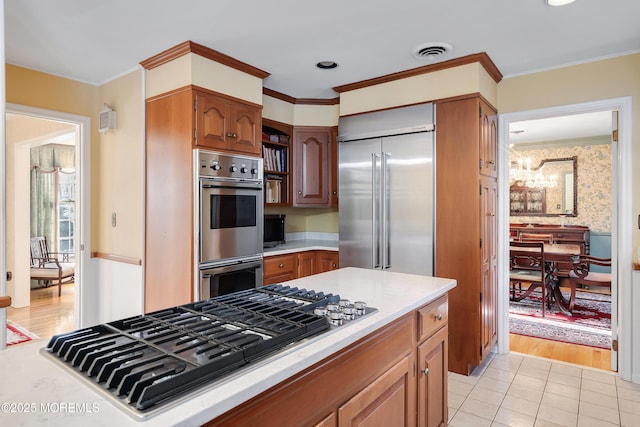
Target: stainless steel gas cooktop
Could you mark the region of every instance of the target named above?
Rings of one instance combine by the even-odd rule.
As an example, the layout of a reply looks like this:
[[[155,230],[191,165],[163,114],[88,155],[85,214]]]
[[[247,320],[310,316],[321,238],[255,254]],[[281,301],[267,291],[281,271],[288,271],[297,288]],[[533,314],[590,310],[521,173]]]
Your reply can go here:
[[[84,380],[135,418],[144,418],[169,407],[187,394],[200,389],[212,381],[307,338],[352,321],[375,310],[360,302],[352,303],[335,295],[278,285],[269,286],[238,292],[147,314],[128,318],[54,336],[43,350],[44,354]]]

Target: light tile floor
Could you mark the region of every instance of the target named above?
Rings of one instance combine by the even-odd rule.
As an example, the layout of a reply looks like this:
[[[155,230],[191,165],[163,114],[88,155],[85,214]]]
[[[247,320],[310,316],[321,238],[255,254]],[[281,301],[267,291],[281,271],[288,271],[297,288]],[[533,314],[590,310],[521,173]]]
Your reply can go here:
[[[449,426],[456,427],[508,426],[521,427],[553,427],[557,426],[578,427],[600,427],[615,426],[640,427],[640,385],[624,381],[615,373],[512,352],[505,355],[493,354],[469,376],[449,372],[448,386]]]

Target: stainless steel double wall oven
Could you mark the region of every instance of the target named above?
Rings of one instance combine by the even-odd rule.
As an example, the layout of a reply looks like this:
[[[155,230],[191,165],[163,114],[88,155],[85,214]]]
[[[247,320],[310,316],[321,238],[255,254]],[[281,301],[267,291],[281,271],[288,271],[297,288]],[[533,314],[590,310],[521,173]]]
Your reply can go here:
[[[200,283],[198,296],[200,300],[237,291],[262,286],[263,270],[263,164],[261,158],[199,150],[195,150],[196,166],[198,170],[199,254]]]

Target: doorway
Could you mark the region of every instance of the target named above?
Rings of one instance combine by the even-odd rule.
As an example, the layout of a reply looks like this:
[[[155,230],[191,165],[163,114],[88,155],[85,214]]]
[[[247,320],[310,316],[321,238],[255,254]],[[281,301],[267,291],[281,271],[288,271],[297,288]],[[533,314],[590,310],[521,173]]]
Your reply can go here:
[[[612,294],[612,313],[617,311],[621,315],[619,324],[612,318],[612,338],[619,341],[618,352],[612,351],[611,370],[618,370],[623,378],[630,375],[631,340],[629,316],[622,316],[623,313],[630,313],[631,269],[631,220],[629,216],[631,195],[631,155],[631,98],[619,98],[595,102],[506,114],[500,116],[500,149],[499,158],[500,164],[505,166],[500,169],[500,195],[499,199],[500,217],[504,218],[499,229],[499,274],[498,289],[500,297],[498,306],[499,316],[499,337],[498,352],[503,353],[509,352],[509,296],[508,292],[509,228],[510,209],[509,198],[509,157],[510,125],[516,122],[549,118],[596,112],[617,111],[619,118],[619,141],[612,145],[612,200],[611,235],[612,281],[618,284],[617,291]]]
[[[12,272],[13,280],[7,283],[7,289],[13,300],[12,307],[7,310],[7,320],[15,320],[19,325],[45,339],[55,334],[78,328],[81,323],[82,312],[81,308],[84,258],[84,231],[87,227],[86,208],[88,204],[86,179],[87,173],[89,118],[64,113],[8,104],[6,108],[6,128],[7,230],[7,270]],[[34,232],[39,235],[46,235],[50,251],[66,252],[73,262],[75,270],[73,281],[64,283],[60,298],[55,284],[49,288],[33,289],[30,277],[29,241]],[[44,228],[34,225],[34,217],[30,214],[37,202],[31,199],[33,175],[38,174],[48,180],[56,183],[51,187],[52,201],[47,209],[52,218],[42,221],[35,215],[35,223],[44,222],[49,224]],[[35,161],[37,167],[33,169],[34,159],[43,159]]]
[[[510,241],[544,241],[545,251],[573,251],[601,258],[611,258],[612,181],[613,174],[612,137],[612,110],[510,123],[509,191],[510,215],[509,221]],[[540,356],[551,355],[559,360],[607,370],[611,367],[611,320],[616,318],[610,292],[616,290],[614,282],[612,287],[578,287],[575,292],[575,304],[570,313],[554,300],[547,306],[546,315],[542,316],[541,295],[538,289],[530,295],[517,290],[512,291],[509,307],[510,350]],[[566,300],[570,299],[571,290],[568,275],[571,268],[571,262],[555,263],[557,288]],[[591,270],[600,274],[610,274],[610,268],[592,265]],[[556,255],[565,258],[569,261],[569,255]]]

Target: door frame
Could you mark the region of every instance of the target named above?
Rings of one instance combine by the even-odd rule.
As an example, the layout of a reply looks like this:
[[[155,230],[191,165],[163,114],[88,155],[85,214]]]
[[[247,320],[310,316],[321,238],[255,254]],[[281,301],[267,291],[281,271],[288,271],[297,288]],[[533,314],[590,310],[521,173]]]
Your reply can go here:
[[[83,303],[83,288],[88,276],[87,269],[90,264],[89,260],[90,256],[90,165],[90,126],[91,122],[89,117],[23,105],[6,103],[4,114],[9,113],[24,115],[39,119],[52,120],[68,123],[77,126],[75,146],[76,154],[75,164],[76,170],[76,194],[79,195],[76,207],[75,270],[75,284],[74,319],[75,327],[78,328],[83,324],[82,320],[84,316]],[[3,171],[3,180],[6,178]]]
[[[499,186],[498,209],[499,218],[498,239],[498,353],[509,353],[509,321],[508,317],[509,297],[508,289],[509,229],[509,167],[509,125],[513,122],[540,119],[584,113],[606,111],[617,111],[619,123],[617,150],[613,150],[613,172],[612,207],[613,211],[612,232],[612,278],[617,284],[617,293],[612,291],[612,303],[617,309],[618,316],[617,331],[612,329],[612,336],[618,339],[618,353],[612,351],[612,369],[618,371],[623,380],[631,381],[632,341],[632,307],[631,303],[632,279],[632,155],[632,97],[621,97],[590,102],[509,113],[499,115],[499,145],[498,161],[503,167],[499,168]]]

